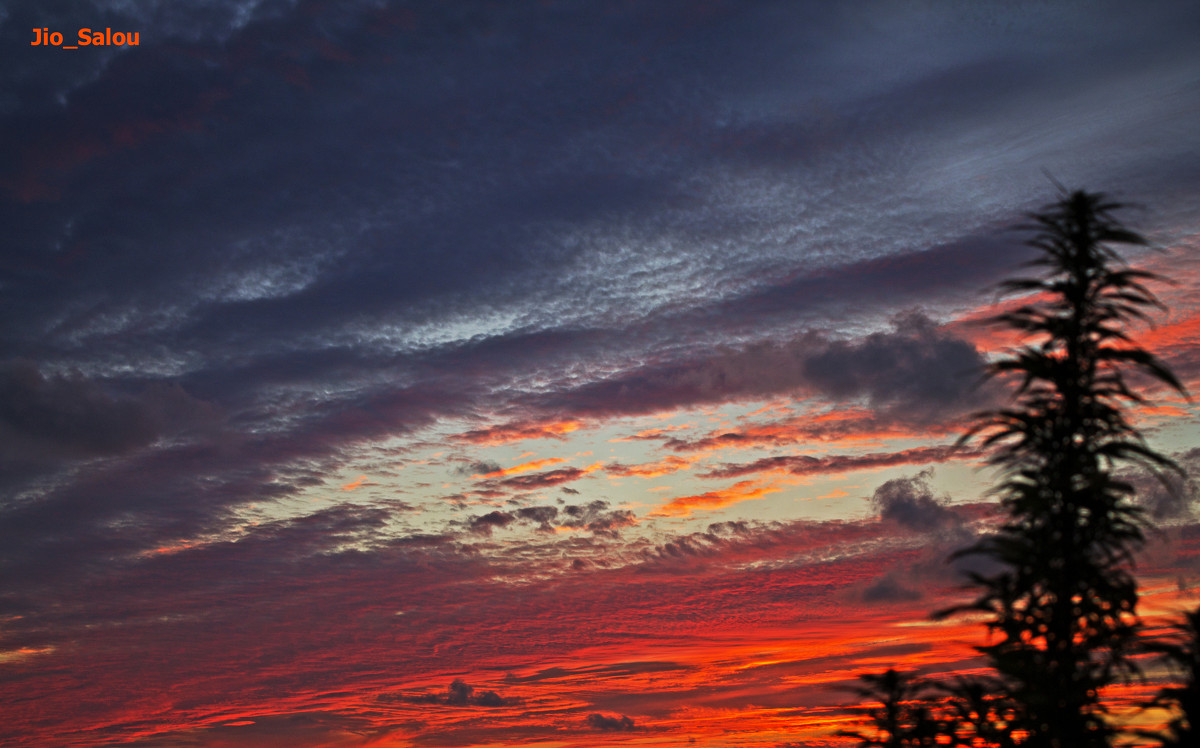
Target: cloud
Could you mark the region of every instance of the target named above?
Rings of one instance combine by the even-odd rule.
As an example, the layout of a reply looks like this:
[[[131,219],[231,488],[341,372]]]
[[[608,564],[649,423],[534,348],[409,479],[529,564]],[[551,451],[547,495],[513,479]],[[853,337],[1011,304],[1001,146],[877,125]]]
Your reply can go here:
[[[554,486],[575,481],[595,471],[601,467],[600,462],[584,468],[564,468],[528,475],[521,475],[505,478],[496,482],[497,485],[512,489],[523,490],[532,490]]]
[[[486,472],[470,476],[475,479],[480,480],[503,477],[539,469],[554,464],[559,464],[566,461],[564,458],[546,458],[527,462],[507,468],[500,468],[491,470]]]
[[[506,444],[526,440],[552,438],[561,440],[567,435],[579,429],[582,424],[578,421],[566,420],[564,421],[522,422],[504,424],[462,433],[457,438],[470,443],[493,446]]]
[[[626,465],[615,462],[605,466],[604,470],[611,475],[622,477],[636,476],[645,478],[662,476],[680,471],[689,467],[696,460],[673,456],[669,456],[664,459],[649,463],[634,465]]]
[[[963,458],[976,454],[950,446],[935,446],[914,448],[895,452],[875,453],[860,455],[836,455],[821,457],[802,455],[790,455],[762,458],[747,464],[724,464],[700,474],[704,478],[729,478],[760,473],[783,472],[800,476],[848,472],[858,470],[870,470],[901,465],[917,465]]]
[[[900,458],[873,454],[722,463],[708,477],[725,480],[939,460],[919,451],[989,396],[955,374],[983,357],[972,338],[936,323],[967,308],[1026,251],[996,230],[1050,190],[1033,164],[1063,162],[1070,183],[1115,184],[1159,210],[1164,234],[1187,234],[1200,181],[1192,134],[1196,9],[1191,3],[1128,14],[1115,4],[1002,14],[928,7],[913,18],[885,2],[877,25],[854,23],[832,7],[723,3],[501,5],[129,0],[124,2],[14,3],[0,12],[0,65],[10,83],[0,100],[0,223],[5,226],[0,313],[0,558],[8,581],[0,595],[0,653],[31,651],[9,682],[0,742],[194,744],[387,742],[457,745],[563,740],[560,725],[656,704],[667,730],[698,704],[732,742],[761,742],[742,709],[751,703],[811,697],[729,672],[740,657],[692,634],[719,628],[754,652],[773,646],[756,626],[801,628],[852,666],[863,645],[834,635],[874,613],[829,591],[863,587],[896,563],[927,564],[956,527],[913,485],[881,498],[884,522],[752,523],[638,522],[638,481],[623,481],[621,501],[593,501],[590,468],[547,464],[501,475],[524,440],[580,441],[649,425],[613,423],[619,418],[789,397],[804,403],[797,419],[649,433],[677,456],[649,456],[641,439],[597,470],[631,478],[680,470],[703,450],[758,446],[800,451],[798,444],[910,438]],[[660,680],[590,672],[538,692],[529,715],[422,716],[420,704],[375,702],[374,694],[481,673],[542,668],[536,660],[630,662],[670,655],[688,667]],[[30,27],[137,26],[139,48],[57,54],[28,47]],[[675,518],[765,495],[775,484],[750,480],[667,503]],[[1176,363],[1194,362],[1195,315],[1186,310],[1157,341]],[[453,492],[511,503],[475,518],[438,498]],[[374,476],[395,500],[337,490],[358,474]],[[1187,507],[1147,493],[1153,513],[1186,524]],[[552,488],[561,505],[538,507],[519,494]],[[494,473],[467,491],[444,481]],[[889,317],[919,303],[928,316]],[[903,596],[881,579],[873,594]]]
[[[882,520],[894,522],[903,527],[921,532],[935,531],[961,522],[955,513],[946,506],[948,499],[936,499],[928,482],[933,476],[932,469],[927,469],[914,476],[888,480],[876,489],[871,500]]]
[[[1153,521],[1168,524],[1187,522],[1196,518],[1197,509],[1200,504],[1200,447],[1168,454],[1182,472],[1164,470],[1155,474],[1143,467],[1138,467],[1122,471],[1117,477],[1131,485],[1133,489],[1132,500],[1148,513]]]
[[[351,482],[342,486],[340,490],[347,491],[353,491],[365,486],[379,485],[371,481],[364,475],[360,475],[358,478]]]
[[[826,349],[807,359],[804,365],[805,378],[821,393],[838,400],[863,398],[874,408],[909,422],[936,423],[949,415],[980,407],[980,387],[985,361],[973,345],[939,330],[926,316],[910,312],[895,319],[892,333],[874,333],[859,341],[833,341]]]
[[[454,470],[455,474],[463,476],[470,476],[478,474],[482,474],[500,472],[503,468],[498,463],[486,461],[479,461],[468,464],[459,466]]]
[[[569,412],[592,418],[647,414],[693,406],[785,396],[815,395],[840,404],[862,402],[876,411],[883,422],[896,421],[923,426],[935,425],[979,407],[993,391],[980,385],[985,361],[972,344],[945,331],[920,312],[909,312],[893,318],[891,331],[872,333],[861,339],[837,339],[812,331],[781,341],[763,341],[737,346],[702,347],[689,356],[624,370],[608,378],[529,398],[529,406],[555,412]]]
[[[635,722],[629,717],[624,715],[616,716],[610,716],[599,713],[592,713],[586,718],[585,723],[591,728],[603,731],[633,731],[635,728]]]
[[[583,505],[568,505],[563,508],[562,527],[588,530],[594,534],[612,538],[618,537],[620,529],[637,525],[637,518],[631,511],[611,509],[609,502],[602,500],[595,500]]]
[[[486,514],[472,518],[469,523],[469,530],[474,533],[486,535],[491,535],[493,530],[497,528],[505,528],[514,522],[516,518],[510,513],[497,510]]]
[[[552,524],[558,515],[558,508],[553,506],[534,506],[532,507],[524,507],[517,510],[515,514],[518,519],[529,521],[537,525],[539,530],[546,531],[553,531],[553,525]]]
[[[150,384],[130,392],[85,377],[79,372],[45,375],[30,361],[10,361],[0,364],[0,444],[8,455],[78,457],[88,457],[117,454],[147,445],[163,435],[179,433],[214,421],[217,412],[211,406],[192,397],[177,384]]]
[[[907,586],[898,578],[898,573],[890,572],[871,583],[862,593],[861,598],[863,602],[871,603],[882,602],[910,602],[922,599],[923,595],[920,591]]]
[[[652,516],[688,516],[697,510],[706,510],[723,508],[744,501],[758,499],[781,490],[782,486],[747,480],[738,482],[729,487],[704,493],[673,498],[652,513]]]
[[[912,427],[892,422],[865,408],[847,405],[841,405],[778,420],[727,426],[698,438],[669,437],[662,442],[665,447],[680,452],[704,451],[761,446],[790,446],[798,443],[821,442],[861,442],[913,436],[917,434],[938,435],[941,429],[927,426],[918,431]]]
[[[402,696],[401,700],[419,704],[435,704],[449,706],[467,706],[496,707],[509,706],[517,702],[512,699],[506,699],[494,691],[478,691],[472,686],[460,679],[455,679],[449,685],[444,693],[430,693]]]
[[[879,512],[880,522],[918,535],[922,544],[906,556],[895,561],[892,568],[865,586],[856,587],[856,596],[864,602],[908,602],[922,599],[927,590],[951,585],[961,587],[968,573],[992,573],[996,570],[994,560],[978,555],[954,556],[958,552],[974,546],[978,540],[978,533],[995,522],[996,504],[949,505],[949,497],[936,497],[930,484],[934,469],[928,468],[915,475],[888,480],[876,488],[871,499],[872,506]]]
[[[514,524],[532,525],[538,531],[551,533],[556,527],[587,531],[599,536],[617,539],[621,529],[636,525],[638,521],[632,511],[611,509],[608,501],[595,500],[586,504],[555,506],[539,506],[523,507],[511,512],[497,510],[471,519],[468,523],[468,530],[473,533],[491,535],[493,529],[509,527]]]

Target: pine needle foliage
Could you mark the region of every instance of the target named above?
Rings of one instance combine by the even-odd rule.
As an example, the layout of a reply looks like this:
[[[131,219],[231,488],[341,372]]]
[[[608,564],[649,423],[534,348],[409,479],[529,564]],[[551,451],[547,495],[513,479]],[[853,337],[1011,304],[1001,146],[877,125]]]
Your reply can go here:
[[[960,554],[987,557],[999,571],[971,574],[971,583],[981,594],[966,609],[988,613],[989,643],[979,649],[987,656],[1015,709],[1014,727],[1022,745],[1034,748],[1088,748],[1110,744],[1112,733],[1099,691],[1135,670],[1131,657],[1139,626],[1137,585],[1131,571],[1133,555],[1143,541],[1143,516],[1133,501],[1133,486],[1117,477],[1113,468],[1132,461],[1157,472],[1175,469],[1171,460],[1149,448],[1124,411],[1143,399],[1129,387],[1126,376],[1134,371],[1182,392],[1181,384],[1154,356],[1134,344],[1125,330],[1161,304],[1145,285],[1156,276],[1127,266],[1115,247],[1146,245],[1146,240],[1113,217],[1121,206],[1099,194],[1075,190],[1030,217],[1037,275],[1005,281],[1003,291],[1030,295],[1027,303],[996,318],[1025,337],[1026,344],[990,365],[990,375],[1013,380],[1016,392],[1011,406],[983,413],[962,441],[980,443],[1001,475],[996,489],[1008,518],[997,532]]]

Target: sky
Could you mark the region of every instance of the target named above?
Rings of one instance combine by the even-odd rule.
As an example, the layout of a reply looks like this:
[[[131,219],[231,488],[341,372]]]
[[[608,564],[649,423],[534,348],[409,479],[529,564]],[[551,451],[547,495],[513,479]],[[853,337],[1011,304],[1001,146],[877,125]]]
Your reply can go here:
[[[0,5],[0,737],[9,746],[216,748],[707,746],[831,748],[854,719],[846,684],[892,666],[934,674],[978,670],[979,619],[931,620],[930,612],[970,597],[961,574],[979,560],[946,561],[999,520],[983,453],[952,447],[979,410],[1005,403],[1004,387],[981,379],[982,366],[1019,342],[984,321],[1009,303],[995,288],[1031,257],[1020,223],[1067,188],[1102,191],[1128,206],[1118,215],[1152,241],[1128,260],[1170,280],[1155,287],[1167,308],[1133,332],[1196,393],[1200,387],[1200,5],[1191,2],[905,2],[549,0],[538,2],[337,0],[19,0]],[[1173,494],[1135,474],[1152,528],[1137,566],[1149,628],[1200,600],[1200,520],[1190,483]],[[1200,472],[1200,405],[1154,387],[1133,416],[1155,447]],[[77,45],[79,29],[137,34],[137,45]]]

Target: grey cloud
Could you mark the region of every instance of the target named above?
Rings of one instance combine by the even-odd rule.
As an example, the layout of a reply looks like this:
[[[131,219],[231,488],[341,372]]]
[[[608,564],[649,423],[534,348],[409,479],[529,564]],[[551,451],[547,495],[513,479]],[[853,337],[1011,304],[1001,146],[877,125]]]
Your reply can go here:
[[[1130,471],[1120,477],[1132,484],[1134,491],[1134,500],[1149,513],[1150,517],[1157,521],[1179,521],[1193,518],[1200,501],[1200,448],[1171,455],[1182,471],[1182,475],[1171,471],[1164,471],[1159,475],[1152,475],[1144,470]]]
[[[490,536],[495,528],[504,528],[515,522],[515,517],[510,513],[497,510],[489,513],[472,518],[469,522],[468,527],[471,532]]]
[[[858,455],[831,455],[823,457],[815,457],[807,455],[786,455],[764,458],[745,464],[722,464],[699,475],[708,478],[724,478],[744,476],[768,470],[784,469],[795,475],[811,475],[932,462],[943,462],[956,457],[960,458],[968,455],[967,451],[948,446],[934,446],[889,452]],[[672,449],[695,449],[700,444],[672,443]],[[701,444],[714,440],[702,440]]]
[[[529,521],[537,525],[539,530],[546,531],[551,531],[553,528],[552,524],[558,515],[558,508],[553,506],[534,506],[532,507],[522,507],[516,511],[516,516],[521,519]]]
[[[589,530],[594,534],[612,538],[617,538],[622,528],[637,524],[637,518],[630,510],[611,510],[609,502],[602,500],[595,500],[587,504],[564,506],[562,514],[566,516],[560,522],[562,526]]]
[[[397,700],[420,704],[437,704],[451,706],[466,706],[499,707],[514,704],[516,700],[503,697],[495,691],[480,691],[460,679],[455,679],[448,686],[444,693],[429,693],[400,696]],[[383,700],[392,700],[385,696]]]
[[[925,316],[912,313],[897,318],[892,333],[874,333],[859,341],[834,341],[823,351],[807,359],[804,364],[804,376],[817,389],[835,399],[865,398],[874,407],[916,423],[933,423],[948,414],[979,407],[979,391],[985,361],[973,345],[942,332]]]
[[[598,416],[647,413],[669,408],[808,392],[840,402],[862,399],[887,416],[923,426],[960,415],[995,394],[990,387],[980,387],[985,361],[972,344],[941,329],[923,313],[911,312],[896,318],[890,331],[872,333],[860,339],[843,340],[812,332],[783,341],[765,341],[738,347],[720,347],[680,359],[628,370],[605,380],[591,382],[553,394],[528,398],[531,405],[540,408]]]
[[[889,572],[875,581],[862,592],[862,601],[867,602],[899,602],[919,600],[923,597],[921,592],[907,586],[897,578],[897,573]]]
[[[459,466],[454,472],[459,475],[463,476],[480,475],[490,473],[499,472],[503,468],[497,463],[484,461],[481,461]]]
[[[935,531],[960,522],[956,514],[946,506],[947,499],[936,499],[928,482],[933,474],[931,469],[926,469],[914,476],[888,480],[876,489],[871,500],[883,520],[895,522],[903,527],[923,532]]]
[[[610,509],[609,502],[602,500],[598,500],[580,505],[566,505],[561,508],[546,505],[522,507],[510,512],[498,510],[474,517],[467,522],[468,530],[476,534],[491,535],[494,529],[505,528],[515,524],[532,525],[537,531],[548,532],[557,526],[585,530],[595,535],[611,538],[619,537],[620,529],[637,524],[637,518],[631,511]]]
[[[594,729],[605,731],[633,731],[635,728],[635,723],[631,718],[625,715],[613,716],[606,715],[599,713],[593,713],[588,715],[585,721],[588,726]]]
[[[6,455],[82,457],[118,454],[148,444],[167,433],[177,433],[215,420],[216,412],[211,406],[192,397],[177,384],[153,383],[130,388],[88,379],[78,372],[46,375],[31,362],[18,360],[0,364],[0,442]]]

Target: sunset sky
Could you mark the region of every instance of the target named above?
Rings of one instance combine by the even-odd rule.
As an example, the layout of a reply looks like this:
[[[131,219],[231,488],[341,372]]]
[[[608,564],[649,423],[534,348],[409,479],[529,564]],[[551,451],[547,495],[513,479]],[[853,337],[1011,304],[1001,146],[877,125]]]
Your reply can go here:
[[[980,668],[971,648],[985,639],[979,620],[931,621],[930,612],[970,596],[959,587],[970,560],[946,562],[998,519],[981,453],[951,448],[976,411],[1005,401],[1002,386],[980,381],[981,366],[1017,341],[983,322],[1008,302],[994,288],[1031,256],[1016,225],[1067,187],[1102,191],[1131,206],[1119,215],[1155,244],[1129,259],[1174,281],[1155,287],[1169,308],[1135,334],[1200,393],[1200,4],[1193,2],[879,2],[758,1],[19,0],[0,6],[0,744],[37,747],[312,748],[679,746],[782,748],[845,746],[854,676],[891,667],[937,673]],[[1200,602],[1200,513],[1191,487],[1172,496],[1147,476],[1133,475],[1154,528],[1138,566],[1148,623]],[[1200,406],[1160,387],[1135,417],[1154,445],[1200,475]],[[58,32],[72,45],[80,28],[139,34],[138,46],[35,46],[33,28]]]

